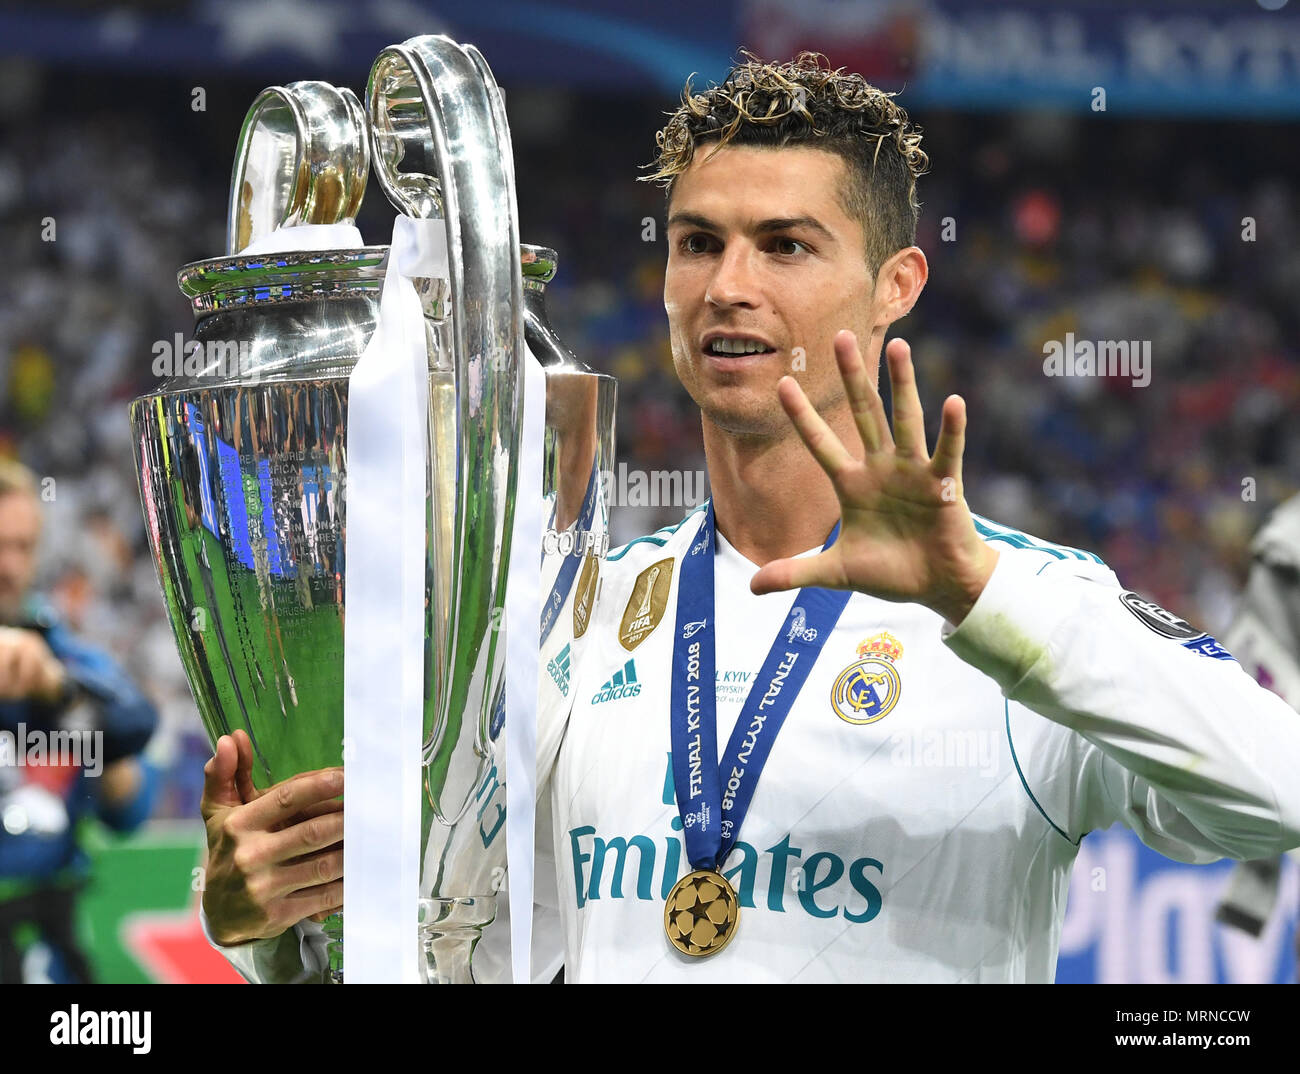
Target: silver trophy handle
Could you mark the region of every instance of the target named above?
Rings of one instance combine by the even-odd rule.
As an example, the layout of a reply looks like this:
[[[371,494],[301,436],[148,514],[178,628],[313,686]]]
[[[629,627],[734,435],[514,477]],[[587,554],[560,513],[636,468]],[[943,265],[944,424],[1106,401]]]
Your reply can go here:
[[[255,240],[280,228],[305,224],[353,224],[363,198],[370,166],[370,141],[365,112],[353,91],[318,81],[298,81],[285,86],[271,86],[261,91],[246,115],[238,141],[231,182],[227,230],[227,252],[237,255]]]
[[[426,709],[424,760],[425,811],[421,895],[489,896],[493,889],[481,845],[472,853],[479,829],[467,813],[492,766],[502,763],[491,726],[504,686],[504,641],[499,626],[506,592],[523,393],[524,305],[510,140],[498,87],[478,52],[441,35],[428,35],[385,49],[370,68],[367,101],[378,182],[396,208],[412,217],[443,219],[446,225],[450,307],[433,307],[434,343],[445,337],[455,377],[456,394],[432,394],[429,424],[450,427],[456,460],[431,459],[435,529],[451,550],[436,553],[429,629],[433,636],[433,705]],[[441,916],[453,912],[448,905],[429,909]],[[434,433],[434,453],[448,448]],[[442,367],[443,355],[434,354],[433,369]]]

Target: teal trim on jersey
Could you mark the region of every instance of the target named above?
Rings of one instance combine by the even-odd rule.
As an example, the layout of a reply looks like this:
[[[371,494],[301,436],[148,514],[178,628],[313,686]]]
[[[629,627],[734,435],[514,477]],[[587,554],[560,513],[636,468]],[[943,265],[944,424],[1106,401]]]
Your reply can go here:
[[[1006,716],[1006,732],[1012,758],[1023,789],[1040,814],[1055,831],[1068,842],[1077,847],[1081,840],[1071,840],[1066,832],[1053,822],[1044,810],[1027,784],[1017,757],[1012,739],[1009,718],[1009,701],[1004,698],[1004,708]]]
[[[1031,543],[1025,535],[1016,531],[1000,531],[994,529],[978,516],[972,515],[978,534],[988,542],[1001,541],[1022,549],[1045,551],[1063,561],[1066,557],[1063,551],[1051,547],[1038,547]]]
[[[972,513],[972,518],[980,535],[989,541],[999,540],[1020,548],[1047,552],[1059,559],[1066,559],[1068,553],[1081,560],[1090,559],[1104,566],[1104,562],[1094,553],[1071,547],[1040,540]]]
[[[662,527],[653,534],[636,538],[607,555],[606,562],[613,562],[619,560],[635,545],[646,542],[652,543],[659,547],[663,547],[667,542],[668,538],[673,534],[693,516],[707,507],[708,499],[686,514],[681,521],[670,526]],[[667,536],[661,538],[657,535],[665,532]]]
[[[634,546],[641,543],[652,543],[659,547],[661,547],[667,543],[667,538],[659,538],[652,535],[637,538],[627,543],[615,552],[609,554],[606,558],[606,562],[614,562],[620,559]]]

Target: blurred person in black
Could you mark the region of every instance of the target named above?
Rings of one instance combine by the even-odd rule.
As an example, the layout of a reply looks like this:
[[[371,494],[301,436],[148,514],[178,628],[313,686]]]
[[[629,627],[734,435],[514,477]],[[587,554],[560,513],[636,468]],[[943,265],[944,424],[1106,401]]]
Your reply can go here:
[[[48,603],[31,591],[36,572],[42,519],[38,485],[31,472],[17,463],[0,459],[0,983],[18,983],[26,977],[65,983],[93,981],[93,972],[76,938],[76,896],[89,880],[89,859],[77,842],[80,822],[95,817],[116,831],[128,833],[148,818],[155,784],[152,771],[139,757],[158,723],[154,707],[108,654],[73,636]],[[25,956],[37,953],[35,942],[42,944],[47,960],[40,970]]]

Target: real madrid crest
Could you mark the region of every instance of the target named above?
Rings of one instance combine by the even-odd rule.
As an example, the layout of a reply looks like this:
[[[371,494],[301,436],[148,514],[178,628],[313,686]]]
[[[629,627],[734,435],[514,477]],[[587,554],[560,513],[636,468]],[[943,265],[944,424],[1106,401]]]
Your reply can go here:
[[[859,660],[843,670],[836,678],[831,693],[831,703],[837,715],[848,723],[862,725],[874,723],[886,716],[896,705],[901,693],[901,681],[896,665],[903,652],[902,644],[888,632],[882,632],[860,643],[857,649]]]
[[[649,566],[639,574],[633,585],[631,594],[620,624],[619,641],[626,650],[632,651],[653,631],[663,617],[672,583],[674,558],[670,557]]]

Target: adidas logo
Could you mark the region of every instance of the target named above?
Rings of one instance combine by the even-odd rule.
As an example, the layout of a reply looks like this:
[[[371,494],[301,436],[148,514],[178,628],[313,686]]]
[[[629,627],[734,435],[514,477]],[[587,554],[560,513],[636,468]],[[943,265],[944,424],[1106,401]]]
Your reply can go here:
[[[566,644],[560,652],[552,660],[548,662],[547,669],[563,697],[567,697],[570,681],[570,644]]]
[[[629,659],[621,670],[617,671],[599,690],[592,699],[590,704],[594,705],[623,698],[639,696],[641,685],[637,680],[634,663],[634,659]]]

